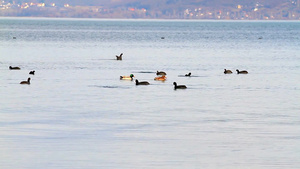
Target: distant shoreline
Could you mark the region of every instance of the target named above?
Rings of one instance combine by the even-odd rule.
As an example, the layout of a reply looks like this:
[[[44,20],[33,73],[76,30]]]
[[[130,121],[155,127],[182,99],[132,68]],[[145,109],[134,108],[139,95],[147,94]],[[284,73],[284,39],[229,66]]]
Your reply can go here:
[[[0,20],[3,19],[19,19],[38,20],[82,20],[88,21],[86,20],[95,21],[180,21],[199,22],[299,22],[300,20],[285,20],[287,19],[281,20],[235,20],[215,19],[156,19],[135,18],[85,18],[65,17],[41,17],[15,16],[0,16]]]

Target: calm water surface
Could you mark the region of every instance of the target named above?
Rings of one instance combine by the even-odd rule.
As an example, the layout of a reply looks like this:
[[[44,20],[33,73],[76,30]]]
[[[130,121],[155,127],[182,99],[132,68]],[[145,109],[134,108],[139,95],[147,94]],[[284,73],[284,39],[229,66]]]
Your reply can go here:
[[[300,169],[300,22],[252,22],[182,21],[89,20],[55,19],[32,19],[0,18],[0,169],[27,169],[40,168],[47,169],[58,168],[62,169],[111,168],[125,169],[140,168],[173,169],[178,168],[229,169]],[[133,81],[120,81],[119,76],[133,73],[138,80],[151,82],[149,86],[136,86]],[[153,80],[157,70],[167,71],[167,81],[163,82]],[[187,90],[173,90],[173,81],[187,85]],[[235,69],[248,70],[248,75],[237,75]],[[27,79],[31,77],[31,85],[20,85],[19,82]],[[124,52],[123,61],[116,61],[114,56]],[[227,75],[223,74],[224,68],[230,69],[235,73]],[[8,70],[9,65],[21,67],[21,70]],[[192,72],[192,77],[181,77],[188,72]],[[34,76],[28,74],[31,69],[37,71]]]

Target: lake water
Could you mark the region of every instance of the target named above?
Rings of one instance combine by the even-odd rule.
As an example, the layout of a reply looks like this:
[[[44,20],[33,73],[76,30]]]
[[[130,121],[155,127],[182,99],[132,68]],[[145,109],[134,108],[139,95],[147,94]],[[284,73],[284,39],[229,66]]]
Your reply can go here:
[[[192,168],[215,169],[300,169],[300,21],[288,22],[274,21],[270,22],[250,21],[197,21],[127,20],[37,19],[0,18],[0,169],[97,169],[101,168],[128,169],[136,168],[175,169]],[[125,81],[118,79],[122,75],[129,75],[133,73],[136,79],[149,82],[150,86],[136,86],[134,81]],[[156,70],[167,72],[166,82],[154,81]],[[186,90],[174,90],[173,81],[187,86]],[[20,81],[25,80],[31,76],[31,85],[19,85]],[[236,69],[247,70],[249,74],[236,74]],[[22,70],[9,70],[8,66],[19,66]],[[124,53],[122,61],[117,61],[115,56]],[[233,74],[223,74],[224,68],[232,70]],[[192,72],[192,77],[181,77],[188,72]],[[32,70],[36,70],[35,75],[27,74]]]

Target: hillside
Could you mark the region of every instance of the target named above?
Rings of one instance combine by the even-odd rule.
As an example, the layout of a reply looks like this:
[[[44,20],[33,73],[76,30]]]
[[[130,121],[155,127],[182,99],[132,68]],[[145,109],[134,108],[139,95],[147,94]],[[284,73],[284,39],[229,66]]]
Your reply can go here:
[[[125,0],[127,1],[121,0],[87,0],[89,1],[83,0],[31,0],[30,2],[43,3],[55,3],[58,5],[69,4],[72,6],[102,6],[110,8],[125,7],[145,8],[150,10],[172,8],[180,9],[181,8],[187,8],[193,6],[198,6],[215,8],[234,7],[238,5],[249,6],[253,6],[258,3],[260,3],[269,8],[273,8],[281,5],[287,2],[289,2],[292,0],[246,0],[248,1],[242,0]],[[21,3],[28,2],[28,0],[15,0],[16,3]]]
[[[300,20],[300,0],[125,0],[72,0],[5,0],[0,2],[0,16],[19,16],[42,17],[68,17],[91,18],[143,18],[188,19],[241,19],[259,20],[264,19],[287,19]]]

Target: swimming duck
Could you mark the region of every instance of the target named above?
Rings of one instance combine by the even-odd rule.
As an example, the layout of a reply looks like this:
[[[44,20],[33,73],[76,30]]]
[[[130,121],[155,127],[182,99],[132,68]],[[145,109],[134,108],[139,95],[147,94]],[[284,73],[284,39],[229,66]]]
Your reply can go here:
[[[162,75],[164,76],[155,77],[154,80],[163,81],[165,81],[167,79],[166,76]]]
[[[133,80],[134,75],[132,74],[129,75],[131,76],[120,76],[120,80]]]
[[[28,78],[27,81],[21,81],[20,84],[28,84],[29,85],[30,84],[30,80],[32,79]]]
[[[157,71],[156,75],[167,75],[165,72],[161,71]]]
[[[224,74],[231,74],[232,72],[233,71],[224,69]]]
[[[191,72],[187,73],[189,74],[185,74],[185,76],[189,76],[190,77],[191,76]]]
[[[35,71],[30,71],[29,74],[34,75],[35,73]]]
[[[122,57],[123,53],[121,53],[120,56],[116,55],[117,60],[122,60]]]
[[[175,91],[177,89],[185,89],[188,88],[184,85],[177,85],[177,83],[175,82],[173,82],[174,87]]]
[[[146,81],[139,82],[136,78],[136,85],[149,85],[150,83]]]
[[[20,70],[20,67],[15,67],[9,66],[9,69],[12,70]]]
[[[246,70],[240,71],[237,69],[236,68],[237,74],[248,74],[248,72]]]

